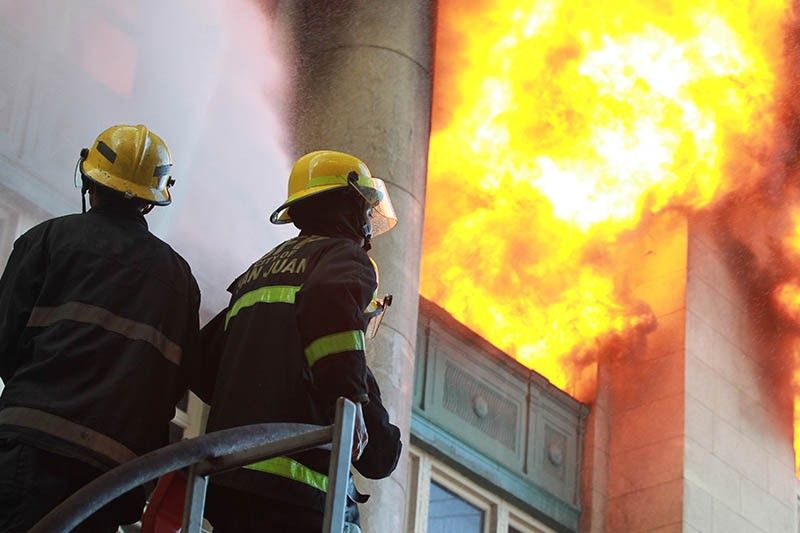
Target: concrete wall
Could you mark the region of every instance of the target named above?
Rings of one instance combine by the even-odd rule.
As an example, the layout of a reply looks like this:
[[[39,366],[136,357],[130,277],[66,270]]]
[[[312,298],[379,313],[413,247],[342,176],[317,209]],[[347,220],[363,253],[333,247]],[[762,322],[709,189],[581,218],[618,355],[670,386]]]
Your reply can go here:
[[[688,253],[689,257],[686,310],[685,401],[686,409],[684,455],[685,464],[684,507],[685,530],[691,532],[718,532],[741,531],[786,532],[797,530],[791,395],[786,394],[792,372],[772,372],[780,367],[780,354],[776,351],[778,332],[772,331],[759,315],[765,294],[749,296],[734,277],[743,275],[730,267],[746,267],[715,239],[713,220],[696,218],[690,226]]]
[[[610,421],[607,530],[620,532],[649,531],[681,531],[682,515],[683,474],[684,366],[683,334],[687,261],[687,225],[682,218],[676,217],[651,228],[639,244],[637,267],[629,279],[636,297],[650,303],[659,326],[646,338],[646,346],[635,347],[626,353],[618,354],[606,363],[610,389],[609,409]]]
[[[583,530],[621,532],[655,531],[718,532],[787,532],[797,530],[797,503],[792,442],[792,405],[788,387],[792,372],[781,372],[777,348],[778,333],[763,316],[765,294],[749,292],[741,282],[746,265],[738,263],[730,243],[722,246],[712,219],[698,216],[688,222],[677,216],[650,229],[640,244],[639,266],[629,279],[634,295],[653,304],[659,327],[647,337],[645,345],[601,362],[599,391],[594,419],[594,437],[585,441],[584,503]],[[609,431],[608,452],[604,451],[603,431]]]

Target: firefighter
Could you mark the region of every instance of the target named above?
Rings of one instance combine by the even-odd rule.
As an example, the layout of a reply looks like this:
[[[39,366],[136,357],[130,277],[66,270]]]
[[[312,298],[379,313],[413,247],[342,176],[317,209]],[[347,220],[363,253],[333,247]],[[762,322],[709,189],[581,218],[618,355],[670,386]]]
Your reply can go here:
[[[388,476],[395,469],[401,450],[399,429],[390,423],[377,384],[365,361],[365,335],[371,319],[379,318],[387,302],[376,299],[377,269],[367,254],[371,238],[392,228],[397,221],[383,181],[372,176],[365,163],[350,154],[325,150],[301,156],[290,173],[287,199],[269,218],[274,224],[293,223],[301,233],[277,246],[252,265],[230,285],[231,303],[201,331],[202,344],[220,359],[208,425],[208,432],[254,423],[287,422],[327,425],[333,422],[336,398],[347,397],[358,405],[352,457],[355,468],[367,477],[377,479]],[[275,531],[316,532],[321,530],[328,478],[329,451],[318,449],[263,461],[211,478],[206,515],[217,532]],[[352,531],[358,531],[357,502],[364,500],[350,483],[347,520]]]
[[[150,233],[144,215],[153,207],[171,204],[171,155],[164,141],[144,126],[115,125],[100,134],[91,148],[82,150],[76,169],[82,180],[83,213],[52,219],[37,225],[17,239],[0,282],[0,375],[5,385],[0,398],[0,531],[26,531],[69,495],[108,469],[168,443],[168,429],[176,404],[186,389],[189,355],[197,349],[199,289],[187,263],[173,249]],[[84,522],[78,531],[116,531],[117,525],[135,522],[141,515],[145,492],[140,488],[113,501]],[[85,195],[89,194],[91,209],[86,212]]]

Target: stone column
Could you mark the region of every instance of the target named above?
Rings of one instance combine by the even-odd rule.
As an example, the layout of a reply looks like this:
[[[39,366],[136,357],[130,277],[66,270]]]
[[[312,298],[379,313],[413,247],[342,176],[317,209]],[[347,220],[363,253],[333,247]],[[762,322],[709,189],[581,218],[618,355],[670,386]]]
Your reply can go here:
[[[778,349],[781,334],[769,312],[769,292],[753,274],[756,270],[749,252],[732,243],[721,244],[713,219],[695,218],[689,224],[685,341],[684,450],[683,518],[686,531],[746,531],[785,532],[798,530],[793,443],[793,410],[791,394],[792,365]],[[740,279],[749,277],[752,284],[744,287]]]
[[[289,19],[296,39],[296,100],[293,112],[294,151],[296,155],[317,149],[332,149],[353,153],[364,160],[375,175],[385,179],[400,222],[392,232],[375,239],[371,254],[380,267],[380,292],[394,294],[394,301],[376,338],[368,349],[368,359],[382,390],[383,399],[393,421],[402,430],[404,449],[408,450],[418,303],[420,258],[427,157],[430,126],[432,45],[433,41],[434,2],[427,0],[410,2],[338,1],[313,0],[305,2],[283,2],[278,11],[279,15]],[[404,527],[407,475],[407,454],[404,450],[400,465],[390,479],[377,482],[359,482],[371,496],[370,502],[361,506],[364,531],[401,531]]]
[[[581,512],[579,531],[586,533],[606,533],[606,516],[608,500],[609,438],[610,425],[609,420],[610,385],[609,366],[605,360],[598,363],[597,380],[597,388],[586,423],[586,430],[584,435],[580,477]]]

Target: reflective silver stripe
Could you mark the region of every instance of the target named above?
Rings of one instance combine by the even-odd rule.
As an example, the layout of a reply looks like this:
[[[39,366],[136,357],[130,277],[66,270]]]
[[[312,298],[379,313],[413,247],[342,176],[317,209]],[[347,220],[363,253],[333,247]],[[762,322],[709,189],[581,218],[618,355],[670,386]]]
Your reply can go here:
[[[52,414],[36,409],[24,407],[10,407],[0,410],[0,424],[19,426],[36,430],[56,437],[62,440],[92,451],[117,463],[121,464],[137,457],[135,453],[122,444],[92,429]]]
[[[155,327],[119,316],[101,307],[79,302],[69,302],[56,307],[36,307],[32,310],[27,325],[29,327],[45,327],[62,320],[68,320],[96,325],[101,327],[111,332],[117,333],[130,339],[147,342],[159,350],[166,359],[179,366],[182,355],[182,350],[180,346],[168,338]]]

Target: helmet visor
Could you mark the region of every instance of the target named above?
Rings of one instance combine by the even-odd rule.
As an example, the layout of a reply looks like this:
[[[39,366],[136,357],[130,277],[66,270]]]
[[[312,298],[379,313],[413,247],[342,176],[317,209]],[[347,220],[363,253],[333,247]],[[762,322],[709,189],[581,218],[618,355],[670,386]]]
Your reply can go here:
[[[372,235],[376,236],[386,232],[393,228],[397,223],[397,217],[387,190],[385,182],[381,178],[371,177],[369,185],[362,184],[360,179],[358,182],[353,183],[354,186],[372,208]]]

